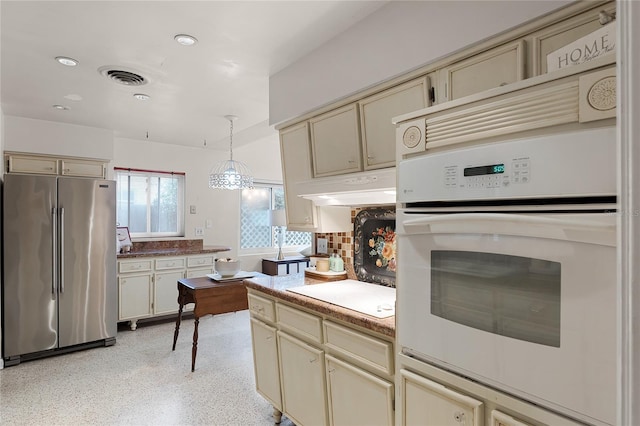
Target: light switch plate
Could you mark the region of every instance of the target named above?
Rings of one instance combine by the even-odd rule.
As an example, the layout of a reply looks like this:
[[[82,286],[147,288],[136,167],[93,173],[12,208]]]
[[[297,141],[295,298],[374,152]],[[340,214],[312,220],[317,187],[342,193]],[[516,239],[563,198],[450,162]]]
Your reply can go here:
[[[190,205],[190,214],[196,214],[196,205]]]
[[[328,251],[327,239],[325,238],[318,238],[317,241],[317,250],[316,250],[318,254],[326,254]]]

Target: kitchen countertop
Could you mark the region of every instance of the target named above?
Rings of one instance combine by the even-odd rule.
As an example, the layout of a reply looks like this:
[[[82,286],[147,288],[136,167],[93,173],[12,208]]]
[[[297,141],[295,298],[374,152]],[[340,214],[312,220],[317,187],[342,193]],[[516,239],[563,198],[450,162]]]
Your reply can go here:
[[[389,337],[395,337],[395,316],[388,317],[382,319],[371,316],[349,309],[299,294],[287,291],[288,288],[298,287],[305,285],[314,285],[328,283],[326,281],[305,277],[303,273],[282,276],[260,276],[244,280],[247,287],[264,293],[280,299],[287,302],[295,304],[314,311],[329,317],[335,318],[370,330]],[[331,283],[339,283],[339,281],[334,281]]]
[[[171,256],[192,255],[214,253],[229,251],[231,247],[221,246],[217,246],[192,247],[164,248],[154,248],[135,250],[125,253],[121,253],[117,254],[117,259],[123,259],[144,257],[163,256]]]

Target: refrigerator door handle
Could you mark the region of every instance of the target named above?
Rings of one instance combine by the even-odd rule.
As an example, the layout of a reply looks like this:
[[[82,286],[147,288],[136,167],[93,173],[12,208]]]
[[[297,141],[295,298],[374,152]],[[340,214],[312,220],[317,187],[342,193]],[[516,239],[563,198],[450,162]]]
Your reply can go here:
[[[56,294],[57,285],[58,271],[57,264],[58,266],[57,259],[57,209],[54,207],[51,212],[52,218],[52,273],[52,294]]]
[[[60,252],[59,261],[60,262],[59,267],[60,272],[59,273],[60,293],[64,293],[64,209],[62,206],[59,213],[59,237],[60,243],[59,248]]]

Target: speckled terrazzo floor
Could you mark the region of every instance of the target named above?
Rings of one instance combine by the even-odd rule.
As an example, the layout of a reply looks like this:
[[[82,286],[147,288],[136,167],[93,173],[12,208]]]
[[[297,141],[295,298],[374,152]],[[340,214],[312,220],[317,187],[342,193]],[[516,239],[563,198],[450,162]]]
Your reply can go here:
[[[116,345],[91,349],[53,357],[30,361],[0,370],[0,424],[5,425],[273,425],[272,408],[255,390],[248,311],[205,317],[200,320],[198,353],[195,372],[190,372],[193,318],[183,320],[175,352],[171,350],[174,322],[140,325],[136,331],[119,328]],[[291,422],[283,417],[282,426],[292,426]]]

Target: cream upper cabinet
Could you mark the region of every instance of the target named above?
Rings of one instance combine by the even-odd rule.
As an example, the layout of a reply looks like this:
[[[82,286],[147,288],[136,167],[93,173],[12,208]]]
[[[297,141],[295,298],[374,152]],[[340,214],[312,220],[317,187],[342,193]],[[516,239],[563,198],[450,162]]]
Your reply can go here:
[[[402,402],[401,425],[448,426],[480,426],[484,424],[484,404],[480,401],[462,394],[407,370],[401,369],[399,377]]]
[[[8,173],[21,173],[38,174],[57,175],[82,177],[106,178],[106,173],[107,163],[102,160],[55,157],[43,155],[14,153],[5,153],[5,159]]]
[[[314,177],[319,177],[357,172],[362,170],[362,157],[360,147],[360,131],[358,117],[358,105],[354,103],[315,117],[309,120],[310,128]]]
[[[603,6],[599,6],[581,13],[573,17],[548,26],[533,33],[526,38],[532,52],[531,68],[530,73],[531,77],[547,73],[547,55],[601,28],[602,26],[599,20],[601,10],[611,15],[615,14],[615,2],[611,2]],[[594,49],[593,45],[588,47]]]
[[[449,101],[515,82],[525,78],[525,43],[522,39],[517,41],[499,46],[455,63],[438,71],[438,87],[436,91],[438,102]]]
[[[362,135],[362,146],[364,161],[364,169],[368,170],[395,166],[395,127],[391,121],[393,117],[427,107],[429,105],[428,96],[427,78],[424,77],[382,92],[359,101],[361,131]]]
[[[316,208],[311,201],[300,197],[294,185],[298,182],[312,179],[309,133],[308,124],[305,122],[280,131],[280,144],[284,183],[288,230],[305,231],[312,231],[316,226]]]
[[[394,422],[393,397],[394,391],[393,384],[350,364],[330,355],[325,355],[327,382],[329,415],[330,425],[378,425],[391,426]]]
[[[73,159],[64,159],[60,161],[61,175],[70,176],[87,177],[104,178],[106,175],[106,163],[97,161]]]

